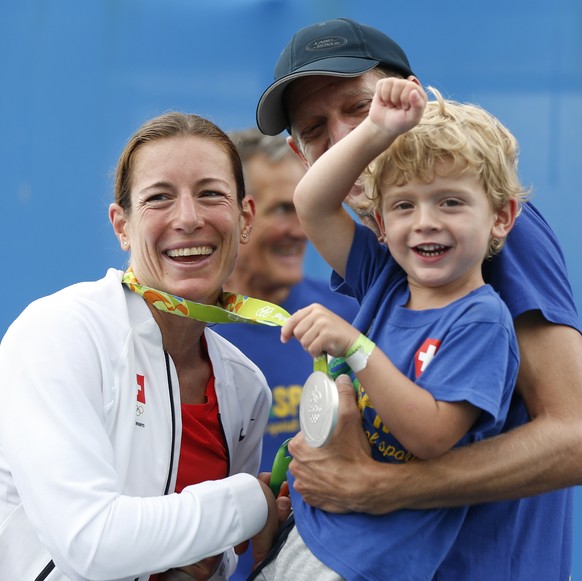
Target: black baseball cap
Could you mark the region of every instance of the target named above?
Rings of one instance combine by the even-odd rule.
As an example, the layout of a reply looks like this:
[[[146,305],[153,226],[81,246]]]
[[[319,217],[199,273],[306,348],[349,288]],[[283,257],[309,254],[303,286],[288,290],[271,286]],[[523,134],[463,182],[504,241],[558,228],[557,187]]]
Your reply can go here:
[[[284,49],[275,66],[273,83],[268,87],[259,100],[256,115],[258,128],[266,135],[275,135],[287,128],[289,124],[283,105],[283,93],[290,83],[300,77],[318,75],[324,75],[344,77],[356,77],[378,65],[382,65],[406,78],[413,74],[406,54],[398,44],[379,30],[346,18],[337,18],[312,25],[299,30]]]

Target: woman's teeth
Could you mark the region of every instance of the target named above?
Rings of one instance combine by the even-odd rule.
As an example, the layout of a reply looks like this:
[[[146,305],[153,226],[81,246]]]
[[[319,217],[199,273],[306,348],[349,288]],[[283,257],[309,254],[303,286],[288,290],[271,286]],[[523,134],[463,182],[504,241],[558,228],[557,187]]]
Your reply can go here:
[[[208,255],[212,253],[212,248],[208,246],[200,246],[202,247],[180,248],[167,251],[167,255],[170,257],[182,257],[187,256]]]

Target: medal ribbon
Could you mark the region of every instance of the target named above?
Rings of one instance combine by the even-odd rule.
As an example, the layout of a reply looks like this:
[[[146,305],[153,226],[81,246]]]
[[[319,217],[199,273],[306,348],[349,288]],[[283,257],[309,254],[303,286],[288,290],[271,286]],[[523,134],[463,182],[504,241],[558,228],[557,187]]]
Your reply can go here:
[[[282,326],[291,315],[279,306],[270,302],[229,292],[222,292],[216,305],[209,305],[195,302],[140,284],[130,266],[123,275],[122,281],[129,289],[143,297],[145,301],[161,311],[209,323],[230,323],[234,322],[256,324],[261,324],[269,326]],[[328,366],[326,353],[314,358],[314,369],[328,374]]]
[[[138,280],[130,267],[123,275],[122,281],[129,289],[143,297],[145,301],[161,311],[168,313],[209,323],[230,323],[235,322],[267,325],[268,326],[282,326],[291,315],[278,305],[265,301],[242,295],[228,292],[221,293],[217,305],[209,305],[195,302],[155,289],[139,284]]]

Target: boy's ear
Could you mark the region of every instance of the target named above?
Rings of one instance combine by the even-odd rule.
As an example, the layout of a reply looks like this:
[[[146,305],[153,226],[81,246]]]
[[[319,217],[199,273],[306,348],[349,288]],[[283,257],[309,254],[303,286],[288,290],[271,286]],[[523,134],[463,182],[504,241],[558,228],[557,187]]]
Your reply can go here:
[[[386,233],[385,226],[382,214],[376,209],[375,208],[374,213],[375,219],[378,226],[380,232],[380,236],[378,237],[379,241],[385,244],[385,239]]]
[[[509,234],[515,222],[518,212],[518,204],[517,200],[510,200],[501,208],[496,213],[496,218],[492,228],[491,235],[494,238],[498,238],[503,239]]]

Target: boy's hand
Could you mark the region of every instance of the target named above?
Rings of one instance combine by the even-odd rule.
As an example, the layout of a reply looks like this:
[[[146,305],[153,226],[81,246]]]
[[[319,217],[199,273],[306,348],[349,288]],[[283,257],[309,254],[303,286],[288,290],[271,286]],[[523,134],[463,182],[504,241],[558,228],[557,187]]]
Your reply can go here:
[[[391,77],[380,79],[376,85],[376,90],[369,113],[369,120],[379,128],[387,131],[392,135],[399,135],[411,129],[418,124],[422,117],[428,99],[424,90],[415,82],[405,79]]]
[[[342,357],[359,336],[360,332],[343,319],[319,304],[313,304],[294,313],[283,325],[281,333],[281,339],[285,344],[293,335],[299,340],[304,349],[314,357],[326,353],[332,356]]]

